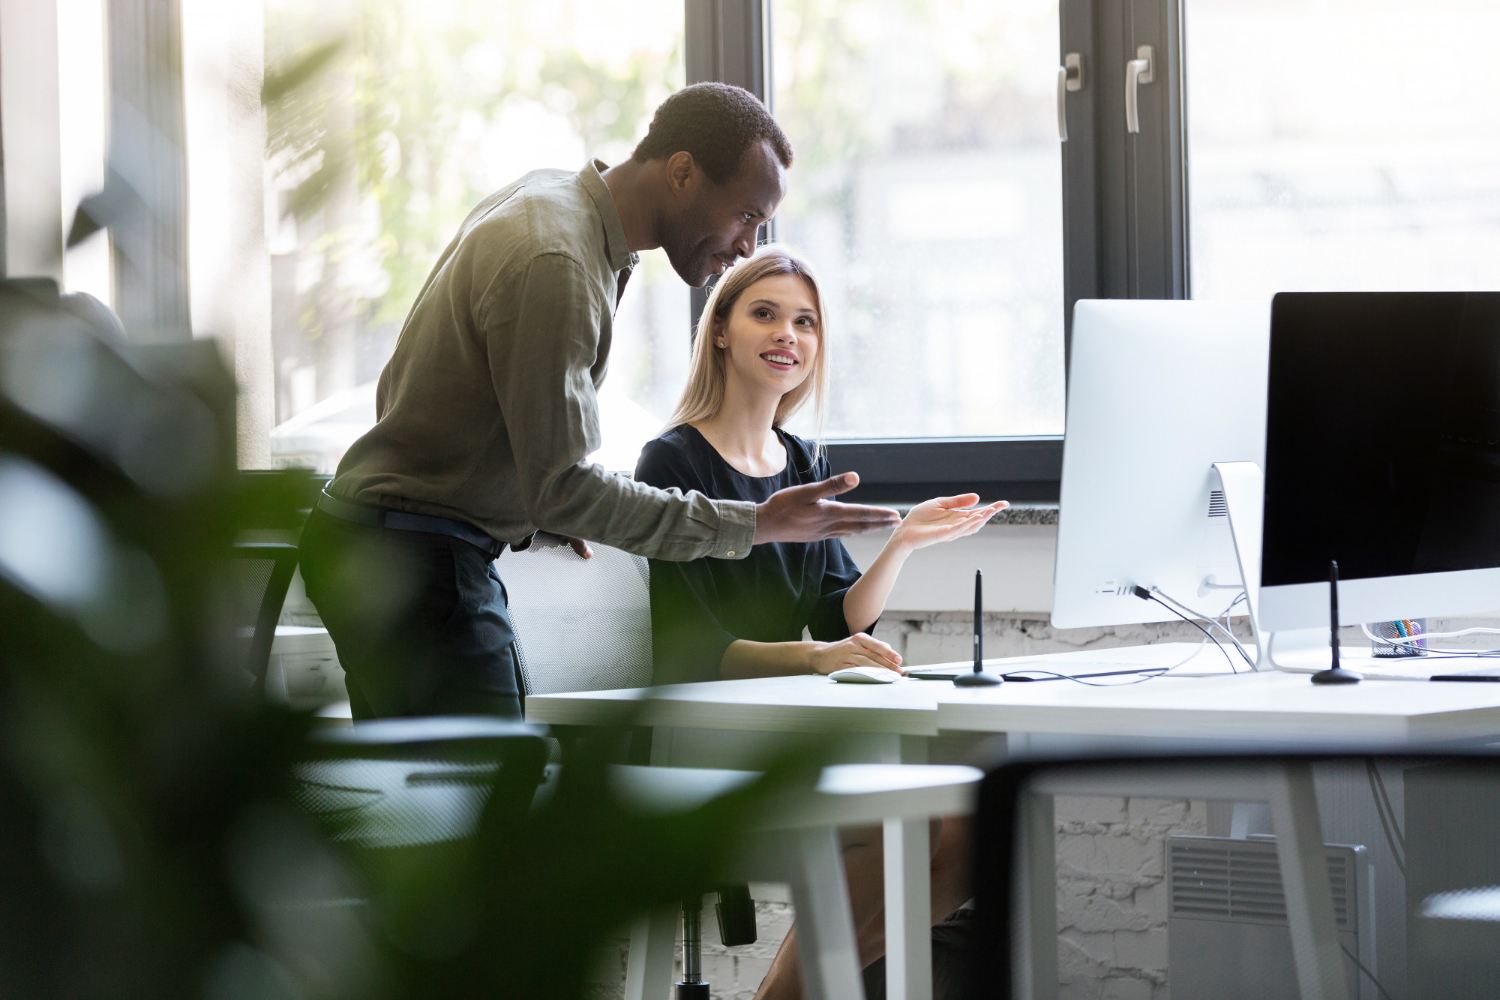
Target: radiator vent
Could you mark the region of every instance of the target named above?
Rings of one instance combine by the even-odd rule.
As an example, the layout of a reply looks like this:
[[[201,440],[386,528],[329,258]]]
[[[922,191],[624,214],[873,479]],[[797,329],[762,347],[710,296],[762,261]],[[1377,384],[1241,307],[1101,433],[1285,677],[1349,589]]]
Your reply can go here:
[[[1219,490],[1213,490],[1210,494],[1208,509],[1208,517],[1227,517],[1227,503],[1223,491]]]
[[[1207,919],[1221,919],[1285,925],[1287,920],[1280,868],[1274,841],[1169,838],[1171,893],[1171,916]],[[1328,862],[1336,920],[1340,929],[1349,926],[1350,870],[1346,851],[1329,851]]]

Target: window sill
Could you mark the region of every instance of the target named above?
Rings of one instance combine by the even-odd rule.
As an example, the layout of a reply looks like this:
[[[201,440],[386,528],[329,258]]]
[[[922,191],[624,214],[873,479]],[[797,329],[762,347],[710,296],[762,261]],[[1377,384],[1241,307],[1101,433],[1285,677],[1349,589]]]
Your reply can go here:
[[[1058,524],[1059,512],[1059,505],[1055,503],[1046,503],[1016,502],[992,518],[985,527],[1002,526],[1054,526]],[[905,515],[915,504],[897,502],[888,505]]]

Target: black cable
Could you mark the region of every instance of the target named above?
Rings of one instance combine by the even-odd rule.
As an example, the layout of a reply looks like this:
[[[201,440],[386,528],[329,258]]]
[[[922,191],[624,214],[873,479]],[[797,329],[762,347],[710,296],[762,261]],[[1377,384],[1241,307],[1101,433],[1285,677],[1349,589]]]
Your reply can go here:
[[[1340,948],[1350,959],[1355,965],[1369,980],[1386,1000],[1393,1000],[1390,994],[1377,979],[1341,941]]]
[[[1196,621],[1160,599],[1150,591],[1140,586],[1134,586],[1132,593],[1140,599],[1154,601],[1174,614],[1191,624],[1211,640],[1224,656],[1231,669],[1231,673],[1238,674],[1233,660],[1215,636]]]
[[[1085,686],[1100,687],[1127,686],[1160,677],[1172,669],[1167,667],[1146,667],[1126,670],[1098,672],[1078,675],[1071,675],[1039,669],[1015,671],[1001,675],[1004,680],[1012,682],[1044,682],[1050,680],[1070,680]],[[1120,683],[1090,683],[1086,678],[1137,675],[1137,680]],[[1038,677],[1027,677],[1022,674],[1039,674],[1044,676]]]
[[[1396,837],[1393,833],[1390,824],[1394,822],[1394,817],[1388,820],[1382,799],[1377,786],[1378,775],[1372,758],[1366,758],[1366,769],[1375,807],[1394,862],[1404,879],[1406,872],[1404,857],[1404,850],[1398,850]]]
[[[1372,758],[1366,758],[1367,780],[1390,847],[1398,862],[1404,861],[1405,849],[1404,838],[1395,820],[1394,810],[1384,789],[1382,779]]]
[[[1223,636],[1230,641],[1249,667],[1253,670],[1257,664],[1245,650],[1243,645],[1228,626],[1217,619],[1203,614],[1156,587],[1152,587],[1147,590],[1172,605],[1169,609],[1181,616],[1185,615],[1199,621],[1206,621],[1213,627],[1218,629]],[[1233,608],[1243,600],[1247,600],[1247,593],[1242,589],[1229,607],[1225,609],[1224,616],[1226,623]],[[1237,672],[1232,664],[1230,670]]]
[[[1390,819],[1395,837],[1401,848],[1404,857],[1406,850],[1406,846],[1402,829],[1396,818],[1396,814],[1384,781],[1377,764],[1373,758],[1367,761],[1369,772],[1374,778],[1386,811]]]
[[[1396,817],[1395,811],[1383,779],[1376,764],[1371,760],[1370,765],[1370,772],[1374,777],[1386,812],[1390,820],[1395,837],[1401,848],[1404,857],[1406,849],[1403,831]]]
[[[1225,609],[1221,630],[1232,637],[1233,635],[1230,622],[1234,608],[1242,602],[1248,604],[1248,593],[1242,590],[1227,609]],[[1256,662],[1251,659],[1241,643],[1236,638],[1235,643],[1237,649],[1253,672],[1256,668]]]

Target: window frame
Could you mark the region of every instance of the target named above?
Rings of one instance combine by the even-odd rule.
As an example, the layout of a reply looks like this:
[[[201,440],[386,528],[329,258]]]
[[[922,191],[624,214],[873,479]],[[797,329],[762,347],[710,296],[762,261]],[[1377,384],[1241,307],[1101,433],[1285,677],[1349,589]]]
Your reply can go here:
[[[1065,364],[1070,361],[1072,305],[1080,298],[1187,298],[1189,293],[1186,146],[1184,133],[1182,0],[1125,0],[1124,4],[1085,0],[1059,0],[1059,66],[1069,51],[1084,55],[1084,87],[1066,95],[1069,140],[1062,144],[1065,326]],[[912,503],[943,493],[977,490],[984,496],[1031,502],[1056,502],[1060,493],[1063,435],[968,438],[894,438],[828,441],[825,446],[835,471],[858,470],[862,485],[848,497],[869,502]],[[770,104],[774,89],[774,67],[767,41],[771,36],[772,0],[685,0],[685,58],[688,82],[719,81],[742,86]],[[1157,85],[1140,89],[1141,134],[1126,134],[1123,111],[1126,54],[1145,44],[1153,45]],[[694,289],[690,322],[695,327],[706,293]]]

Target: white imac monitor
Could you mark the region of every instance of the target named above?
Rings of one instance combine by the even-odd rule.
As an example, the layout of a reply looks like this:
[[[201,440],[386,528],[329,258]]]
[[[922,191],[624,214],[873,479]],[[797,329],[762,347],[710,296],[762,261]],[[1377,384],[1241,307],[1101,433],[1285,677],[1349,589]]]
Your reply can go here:
[[[1163,605],[1134,596],[1133,587],[1155,588],[1194,609],[1217,617],[1239,597],[1243,585],[1215,463],[1261,461],[1264,444],[1269,305],[1173,300],[1080,300],[1074,307],[1052,621],[1060,629],[1166,621],[1177,617]]]
[[[1259,617],[1261,632],[1328,627],[1329,563],[1338,560],[1340,619],[1346,624],[1500,609],[1500,293],[1282,293],[1273,299],[1269,363],[1262,563]]]

